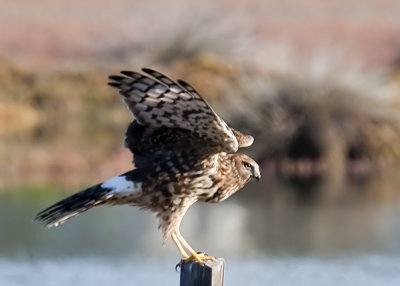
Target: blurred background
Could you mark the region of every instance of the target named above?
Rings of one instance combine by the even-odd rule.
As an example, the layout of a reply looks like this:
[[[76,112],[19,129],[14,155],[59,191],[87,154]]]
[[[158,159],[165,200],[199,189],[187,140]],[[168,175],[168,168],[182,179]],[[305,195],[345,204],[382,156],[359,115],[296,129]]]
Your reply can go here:
[[[162,248],[156,221],[152,214],[128,207],[100,208],[91,211],[55,229],[47,229],[31,221],[37,212],[65,196],[131,169],[131,155],[123,146],[124,131],[132,118],[115,91],[106,85],[108,75],[131,69],[138,71],[143,67],[155,68],[174,78],[181,78],[192,84],[230,125],[255,137],[255,145],[243,151],[254,157],[261,165],[263,178],[259,184],[252,183],[228,200],[218,205],[197,204],[190,209],[182,223],[181,232],[195,248],[227,260],[226,285],[369,285],[400,285],[400,120],[400,2],[393,0],[374,0],[296,1],[292,0],[244,1],[164,1],[0,0],[0,285],[178,285],[180,276],[173,269],[179,259],[178,252],[170,241]]]

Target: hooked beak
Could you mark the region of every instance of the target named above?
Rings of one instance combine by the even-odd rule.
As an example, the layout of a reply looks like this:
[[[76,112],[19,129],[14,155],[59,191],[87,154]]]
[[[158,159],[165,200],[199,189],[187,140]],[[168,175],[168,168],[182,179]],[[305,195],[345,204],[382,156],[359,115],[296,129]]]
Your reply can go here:
[[[259,171],[258,171],[254,172],[254,173],[252,177],[256,179],[258,183],[260,181],[261,177],[261,175]]]

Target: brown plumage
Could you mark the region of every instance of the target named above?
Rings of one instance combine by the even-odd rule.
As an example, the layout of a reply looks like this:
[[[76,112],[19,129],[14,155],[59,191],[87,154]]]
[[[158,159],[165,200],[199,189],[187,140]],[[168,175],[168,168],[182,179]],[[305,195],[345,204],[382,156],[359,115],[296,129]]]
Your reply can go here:
[[[216,114],[202,97],[188,84],[181,80],[175,82],[158,72],[150,69],[142,69],[148,75],[127,71],[121,72],[123,76],[111,76],[110,85],[118,89],[129,109],[134,114],[134,119],[127,129],[124,145],[131,150],[134,156],[135,169],[80,192],[65,199],[44,210],[37,215],[36,219],[50,226],[60,224],[72,217],[97,205],[106,204],[116,205],[127,204],[138,206],[156,213],[165,239],[171,237],[184,257],[189,258],[185,250],[189,251],[192,258],[200,262],[205,259],[214,259],[195,252],[179,233],[179,225],[188,208],[197,201],[217,203],[224,200],[240,189],[252,178],[260,179],[260,171],[256,162],[246,155],[236,153],[238,148],[250,146],[254,140],[251,136],[245,135],[230,127]]]

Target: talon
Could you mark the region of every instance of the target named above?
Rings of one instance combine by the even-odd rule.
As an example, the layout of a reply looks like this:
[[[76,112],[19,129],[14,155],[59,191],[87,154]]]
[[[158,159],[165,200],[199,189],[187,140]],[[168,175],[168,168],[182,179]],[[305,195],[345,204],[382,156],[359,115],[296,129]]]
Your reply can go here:
[[[179,232],[180,231],[176,231],[171,234],[171,237],[173,241],[174,242],[186,263],[195,260],[202,265],[204,260],[208,260],[215,261],[215,258],[207,255],[206,253],[202,252],[195,252],[191,246],[187,243]],[[188,250],[191,255],[190,257],[187,253],[186,254],[185,248]],[[181,263],[178,263],[175,268],[176,269],[181,266]]]
[[[177,263],[175,267],[175,271],[178,272],[180,271],[177,269],[180,269],[182,265],[181,264],[182,262],[181,261]]]
[[[185,260],[185,262],[189,262],[193,260],[196,260],[197,262],[202,264],[204,262],[202,261],[208,260],[215,261],[215,257],[209,256],[206,253],[200,252],[196,253],[194,253],[189,257]]]

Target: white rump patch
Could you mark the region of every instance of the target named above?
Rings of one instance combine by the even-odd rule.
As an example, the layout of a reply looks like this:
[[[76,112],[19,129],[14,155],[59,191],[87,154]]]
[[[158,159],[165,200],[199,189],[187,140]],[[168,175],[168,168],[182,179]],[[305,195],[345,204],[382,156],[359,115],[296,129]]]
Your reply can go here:
[[[128,180],[127,180],[125,176],[118,176],[110,179],[101,184],[101,187],[111,189],[111,191],[108,195],[117,194],[128,195],[136,192],[140,192],[141,190],[142,183],[138,183]]]

